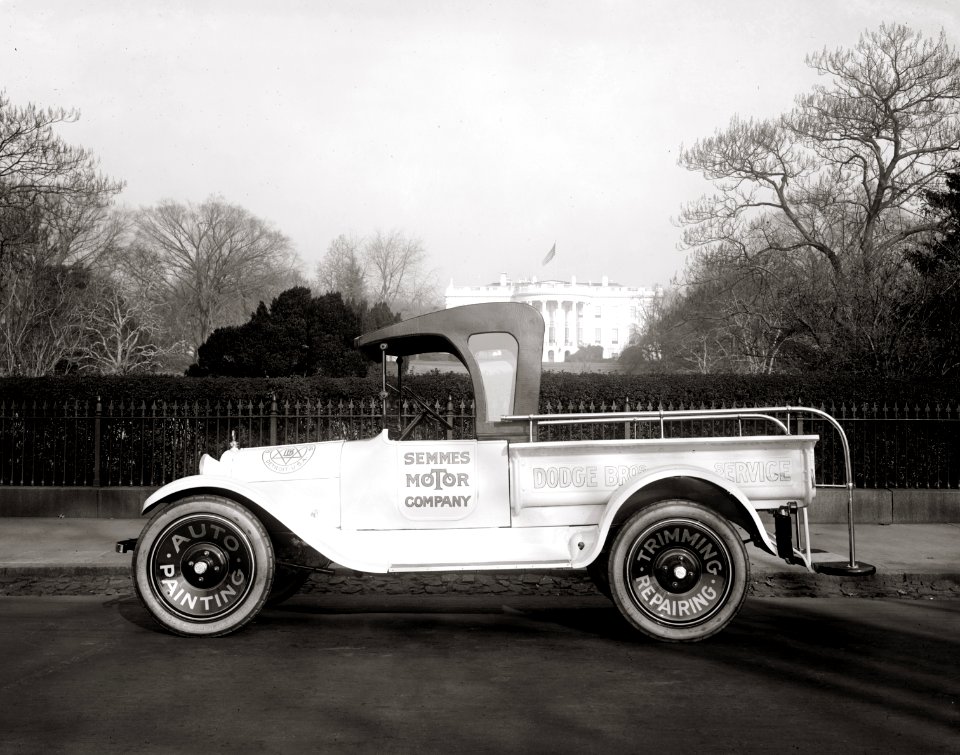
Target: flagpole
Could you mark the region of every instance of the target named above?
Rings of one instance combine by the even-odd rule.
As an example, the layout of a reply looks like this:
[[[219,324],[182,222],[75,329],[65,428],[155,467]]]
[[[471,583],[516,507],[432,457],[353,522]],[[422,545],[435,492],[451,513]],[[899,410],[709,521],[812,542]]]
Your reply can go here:
[[[556,252],[556,244],[555,241],[550,250],[544,258],[542,262],[542,266],[546,266],[554,257]]]

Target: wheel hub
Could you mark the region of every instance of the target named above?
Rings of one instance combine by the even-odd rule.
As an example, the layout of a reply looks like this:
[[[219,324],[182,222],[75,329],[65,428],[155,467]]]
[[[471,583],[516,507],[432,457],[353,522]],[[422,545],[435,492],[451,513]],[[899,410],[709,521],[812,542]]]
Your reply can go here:
[[[187,547],[180,560],[180,566],[185,580],[195,588],[212,588],[221,584],[227,575],[230,563],[228,555],[220,548],[210,543],[197,543]]]
[[[700,580],[700,568],[697,560],[687,549],[671,549],[656,557],[653,572],[657,581],[661,587],[671,593],[678,594],[687,592]]]

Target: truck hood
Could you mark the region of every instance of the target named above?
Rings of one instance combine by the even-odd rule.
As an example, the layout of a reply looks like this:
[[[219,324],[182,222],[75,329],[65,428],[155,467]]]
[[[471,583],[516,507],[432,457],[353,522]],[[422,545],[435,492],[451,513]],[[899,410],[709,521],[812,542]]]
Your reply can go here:
[[[205,453],[200,460],[199,474],[222,477],[228,477],[248,482],[278,481],[304,479],[327,479],[340,477],[340,459],[344,440],[237,449],[228,449],[218,461]]]

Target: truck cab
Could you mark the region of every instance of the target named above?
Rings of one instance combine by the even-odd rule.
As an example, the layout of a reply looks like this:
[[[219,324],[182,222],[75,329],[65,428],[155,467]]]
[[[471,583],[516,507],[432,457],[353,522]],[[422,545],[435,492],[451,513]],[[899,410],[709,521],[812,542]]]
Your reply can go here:
[[[344,446],[341,482],[342,526],[354,529],[448,529],[510,527],[509,442],[525,440],[527,429],[522,421],[504,419],[509,416],[537,412],[540,378],[540,357],[544,329],[541,315],[525,304],[509,303],[476,305],[434,312],[376,330],[356,339],[356,347],[381,364],[383,397],[395,395],[397,408],[406,400],[420,410],[406,425],[385,414],[383,431],[377,437]],[[447,419],[404,385],[405,360],[413,356],[437,352],[452,356],[465,366],[471,378],[476,409],[474,438],[415,440],[413,431],[422,423],[435,423],[442,434],[451,429]],[[380,469],[384,474],[373,477],[361,474],[364,469]]]

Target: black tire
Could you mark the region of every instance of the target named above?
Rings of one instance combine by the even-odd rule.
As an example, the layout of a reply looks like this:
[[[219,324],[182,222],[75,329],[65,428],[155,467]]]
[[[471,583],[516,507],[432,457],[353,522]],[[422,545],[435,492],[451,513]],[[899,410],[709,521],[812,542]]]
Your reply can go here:
[[[308,580],[312,572],[309,570],[277,565],[274,572],[273,585],[265,605],[269,607],[275,606],[280,604],[297,594]]]
[[[676,642],[696,642],[719,632],[737,615],[744,600],[749,579],[749,563],[743,543],[734,527],[725,519],[702,505],[687,501],[665,501],[639,511],[627,521],[614,541],[609,560],[609,576],[612,599],[625,618],[638,630],[658,640]]]
[[[133,558],[134,582],[138,598],[158,623],[171,632],[187,636],[222,636],[238,630],[258,614],[270,594],[274,576],[274,555],[270,537],[261,523],[248,509],[230,500],[214,496],[190,497],[162,508],[149,521],[140,536]]]

